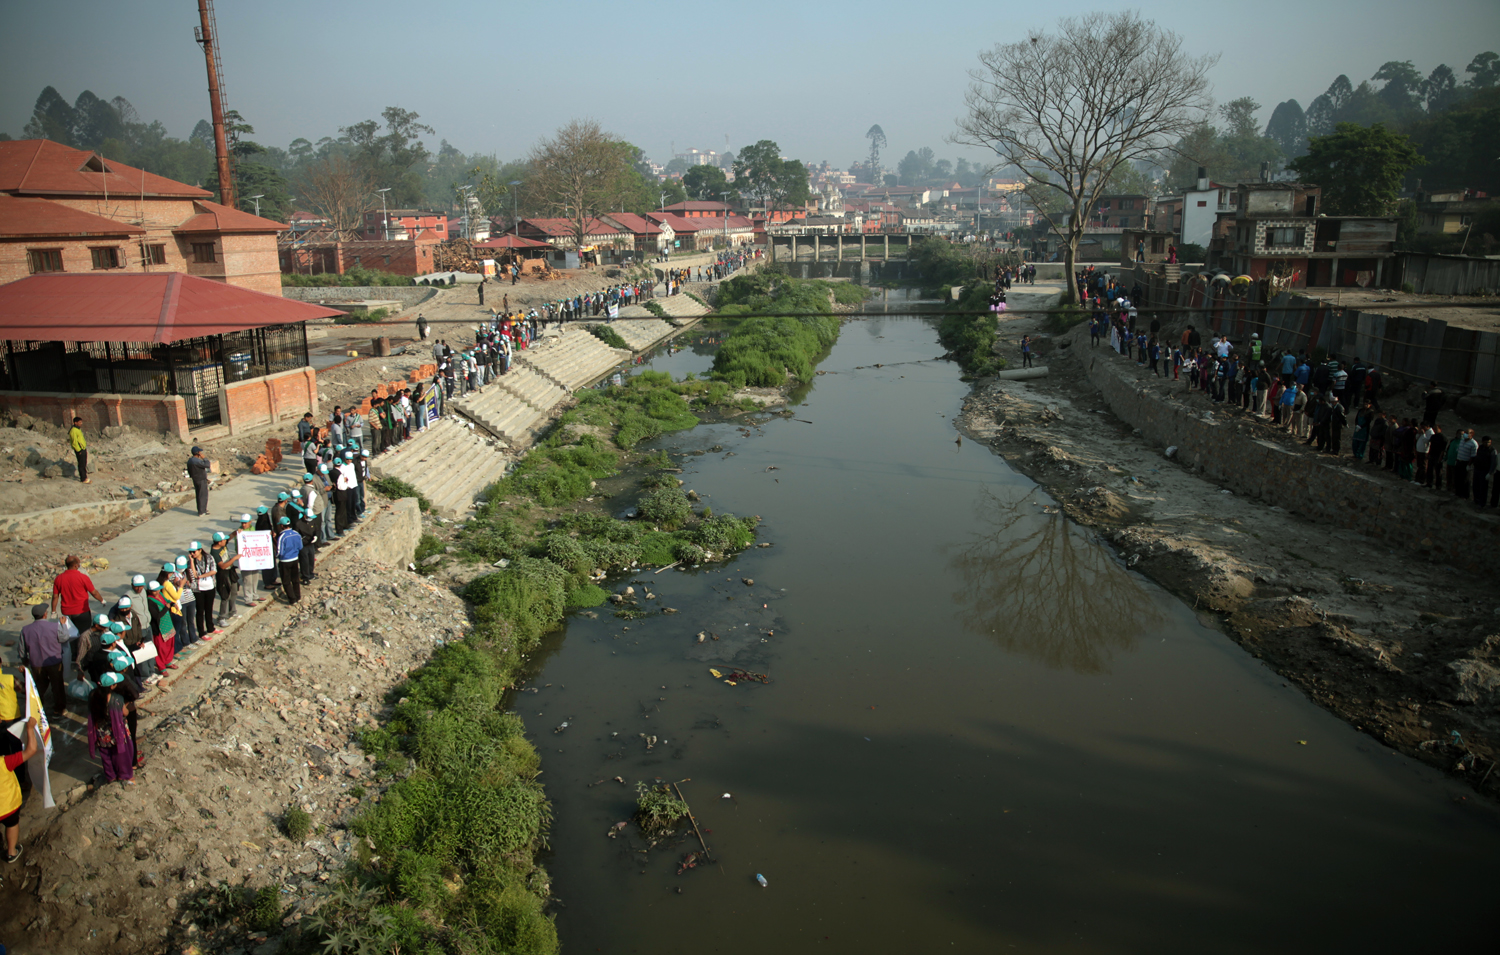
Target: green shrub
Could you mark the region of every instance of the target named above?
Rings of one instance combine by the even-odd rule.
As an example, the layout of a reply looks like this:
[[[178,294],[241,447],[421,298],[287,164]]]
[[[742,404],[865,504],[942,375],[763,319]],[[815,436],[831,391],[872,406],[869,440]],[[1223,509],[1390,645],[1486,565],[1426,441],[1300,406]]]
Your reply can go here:
[[[435,535],[428,533],[423,533],[420,538],[412,560],[419,565],[428,557],[443,553],[447,547],[443,541]]]
[[[613,348],[630,350],[630,346],[625,341],[615,330],[607,325],[599,324],[590,327],[591,333],[607,345]]]
[[[1061,334],[1089,318],[1091,313],[1081,307],[1072,305],[1060,305],[1048,314],[1043,323],[1043,328],[1053,334]]]
[[[279,888],[275,885],[268,885],[257,890],[248,900],[245,908],[244,917],[246,923],[253,931],[269,932],[279,927],[285,912],[281,902]]]
[[[641,303],[646,310],[656,317],[664,319],[668,317],[668,313],[657,301],[648,299]]]
[[[567,606],[572,609],[589,608],[601,605],[608,599],[608,592],[594,584],[590,583],[569,590],[566,599]]]
[[[542,634],[562,622],[571,574],[563,567],[548,560],[519,556],[505,569],[473,579],[464,589],[464,596],[476,604],[476,621],[487,624],[501,618],[514,629],[518,646],[522,651],[535,645]]]
[[[957,306],[958,311],[978,314],[947,314],[939,322],[938,334],[940,342],[964,370],[966,374],[980,377],[992,374],[1006,367],[1006,361],[993,353],[998,325],[997,313],[988,311],[989,289],[982,285],[976,285],[965,292]],[[935,243],[923,243],[924,248]]]
[[[429,511],[432,503],[412,484],[396,478],[386,477],[370,482],[370,486],[382,495],[393,499],[408,498],[416,498],[421,511]]]
[[[838,320],[830,315],[752,317],[745,320],[724,340],[715,356],[713,377],[739,386],[781,387],[789,374],[804,382],[811,379],[815,362],[837,339],[840,326]]]
[[[679,820],[688,814],[689,808],[685,801],[676,796],[666,784],[648,788],[644,783],[638,782],[636,788],[638,794],[636,818],[643,831],[653,833],[669,829]]]
[[[311,830],[311,816],[299,806],[291,805],[283,813],[282,826],[284,831],[288,838],[297,843],[304,842]]]
[[[683,491],[678,487],[663,487],[652,492],[642,499],[638,506],[642,517],[669,530],[675,529],[689,519],[692,513],[691,505]]]

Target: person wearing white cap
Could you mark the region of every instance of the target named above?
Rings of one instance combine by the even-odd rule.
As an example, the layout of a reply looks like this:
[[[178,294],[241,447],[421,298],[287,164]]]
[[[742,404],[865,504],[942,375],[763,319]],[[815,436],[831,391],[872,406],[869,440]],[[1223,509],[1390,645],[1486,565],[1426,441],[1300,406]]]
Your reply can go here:
[[[189,547],[187,578],[196,600],[195,620],[197,632],[201,639],[210,640],[212,634],[222,632],[217,626],[214,616],[214,606],[217,578],[217,564],[200,541],[192,541]]]
[[[212,536],[209,552],[216,565],[215,593],[218,599],[220,627],[223,621],[237,616],[237,609],[233,597],[239,576],[237,567],[238,556],[228,535],[222,532],[215,532]]]
[[[246,571],[240,570],[239,575],[239,584],[240,598],[248,608],[258,604],[261,600],[258,591],[261,580],[261,571]],[[246,532],[255,530],[255,518],[250,513],[243,513],[240,517],[240,523],[238,531]]]

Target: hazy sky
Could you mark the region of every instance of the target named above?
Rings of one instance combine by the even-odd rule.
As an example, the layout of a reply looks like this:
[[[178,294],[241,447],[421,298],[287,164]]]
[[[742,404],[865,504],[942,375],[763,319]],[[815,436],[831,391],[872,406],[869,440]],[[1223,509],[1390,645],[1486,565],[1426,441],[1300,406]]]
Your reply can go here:
[[[588,0],[554,2],[218,0],[227,101],[254,125],[258,142],[283,147],[299,135],[315,140],[396,104],[416,112],[455,147],[514,159],[572,117],[591,117],[664,163],[675,148],[721,149],[773,138],[789,157],[844,166],[866,153],[865,131],[875,122],[884,127],[891,161],[924,144],[950,159],[961,152],[944,142],[961,110],[967,74],[980,50],[1102,5],[1071,0],[1021,5],[955,0],[933,6],[909,2],[629,2]],[[1222,54],[1212,76],[1220,102],[1248,94],[1264,105],[1262,123],[1279,100],[1296,97],[1304,106],[1342,72],[1357,84],[1389,60],[1412,60],[1424,74],[1443,61],[1460,73],[1475,53],[1500,48],[1500,4],[1492,0],[1437,0],[1419,5],[1393,0],[1270,0],[1239,11],[1175,0],[1143,7],[1146,14],[1181,34],[1190,52]],[[209,114],[203,58],[191,32],[198,21],[195,0],[56,0],[44,4],[2,0],[5,29],[0,46],[0,129],[18,137],[41,88],[53,84],[70,103],[82,90],[130,99],[144,119],[159,119],[179,138]]]

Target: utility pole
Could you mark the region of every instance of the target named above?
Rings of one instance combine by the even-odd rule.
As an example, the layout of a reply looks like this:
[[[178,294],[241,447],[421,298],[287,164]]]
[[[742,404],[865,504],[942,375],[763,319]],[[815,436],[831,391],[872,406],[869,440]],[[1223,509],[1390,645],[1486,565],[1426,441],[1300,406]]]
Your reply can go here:
[[[235,199],[230,157],[228,149],[223,105],[222,74],[218,53],[218,38],[211,0],[198,0],[201,27],[195,28],[195,39],[203,49],[206,61],[212,121],[214,135],[221,204],[235,208]]]
[[[385,241],[390,241],[390,236],[389,221],[386,203],[386,193],[393,187],[386,187],[375,190],[381,194],[382,202],[383,237]]]
[[[721,201],[725,207],[721,212],[723,216],[724,226],[724,243],[727,250],[729,245],[729,240],[727,223],[728,217],[728,211],[727,196],[732,193],[725,191],[720,193],[721,197]]]

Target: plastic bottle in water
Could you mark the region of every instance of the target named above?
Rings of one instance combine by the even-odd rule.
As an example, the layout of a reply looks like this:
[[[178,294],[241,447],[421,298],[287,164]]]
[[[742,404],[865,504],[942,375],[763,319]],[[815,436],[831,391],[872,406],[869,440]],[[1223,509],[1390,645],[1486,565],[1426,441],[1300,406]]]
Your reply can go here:
[[[767,880],[763,874],[757,873],[755,877],[758,884],[763,888],[768,886]]]

